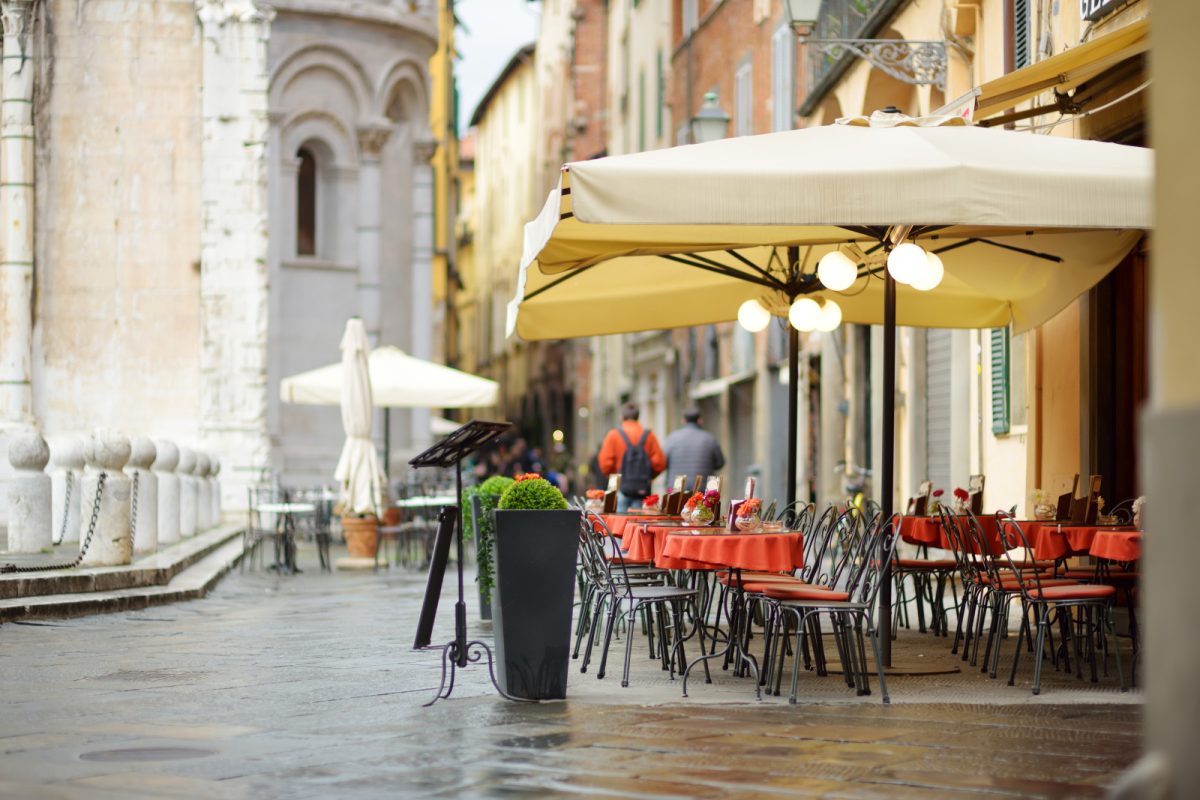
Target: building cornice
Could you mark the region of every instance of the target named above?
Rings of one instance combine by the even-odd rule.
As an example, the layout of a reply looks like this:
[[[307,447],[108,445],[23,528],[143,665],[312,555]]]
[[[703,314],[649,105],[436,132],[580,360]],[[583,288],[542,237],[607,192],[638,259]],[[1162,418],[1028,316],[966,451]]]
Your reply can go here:
[[[427,2],[428,12],[413,10],[401,10],[392,5],[385,5],[365,0],[263,0],[278,12],[292,14],[328,17],[384,25],[409,32],[425,38],[432,44],[436,45],[438,39],[436,18],[433,13],[433,2]],[[422,4],[414,3],[414,7]]]

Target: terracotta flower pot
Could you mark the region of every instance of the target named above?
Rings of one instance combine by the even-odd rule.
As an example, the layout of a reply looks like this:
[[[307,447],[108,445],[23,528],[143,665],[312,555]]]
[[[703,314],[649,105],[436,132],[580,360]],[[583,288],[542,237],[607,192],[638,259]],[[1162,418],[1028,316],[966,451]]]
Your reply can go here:
[[[401,509],[397,507],[390,507],[384,510],[383,523],[384,527],[389,527],[397,525],[400,523],[401,513]]]
[[[343,516],[341,521],[344,535],[350,556],[361,558],[375,558],[378,545],[378,521],[375,516],[361,517],[349,517]]]

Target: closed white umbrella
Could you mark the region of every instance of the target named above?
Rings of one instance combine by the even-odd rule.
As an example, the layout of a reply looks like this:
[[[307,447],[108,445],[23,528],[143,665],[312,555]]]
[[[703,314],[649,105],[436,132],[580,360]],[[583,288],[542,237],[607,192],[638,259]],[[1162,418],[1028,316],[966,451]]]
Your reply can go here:
[[[341,500],[345,513],[377,513],[382,504],[383,476],[371,437],[372,419],[372,388],[368,368],[369,345],[362,320],[353,317],[347,323],[340,347],[342,353],[340,395],[341,412],[346,441],[334,475],[341,488]]]

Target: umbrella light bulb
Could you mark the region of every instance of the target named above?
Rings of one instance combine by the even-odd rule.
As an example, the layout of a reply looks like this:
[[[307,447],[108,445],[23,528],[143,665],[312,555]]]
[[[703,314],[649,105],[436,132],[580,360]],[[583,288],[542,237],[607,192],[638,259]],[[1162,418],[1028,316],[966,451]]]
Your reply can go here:
[[[816,326],[817,331],[830,332],[837,328],[840,324],[842,319],[842,311],[839,305],[831,299],[826,299],[820,313],[820,318]]]
[[[737,317],[740,325],[749,332],[759,332],[763,330],[769,325],[771,318],[771,312],[762,306],[756,298],[744,302],[739,308]]]
[[[821,308],[812,298],[801,298],[794,302],[789,310],[789,320],[793,327],[802,332],[808,332],[816,329],[821,318]]]
[[[889,272],[896,281],[903,284],[910,284],[926,270],[926,252],[919,246],[910,242],[906,242],[899,245],[892,250],[887,259],[887,267]]]
[[[857,265],[839,249],[823,255],[818,264],[817,275],[822,284],[827,288],[834,291],[843,291],[851,287],[857,278]]]
[[[943,262],[937,254],[929,251],[926,264],[920,273],[911,283],[914,288],[921,291],[929,291],[937,287],[943,279],[945,271]]]

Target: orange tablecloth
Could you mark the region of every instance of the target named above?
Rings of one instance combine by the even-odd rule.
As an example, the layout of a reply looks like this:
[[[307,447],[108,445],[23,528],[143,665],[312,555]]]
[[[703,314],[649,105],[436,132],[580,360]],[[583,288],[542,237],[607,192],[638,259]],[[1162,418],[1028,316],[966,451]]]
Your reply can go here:
[[[668,519],[667,515],[647,514],[602,514],[601,517],[615,537],[623,537],[628,526],[633,522],[660,519]]]
[[[902,518],[900,535],[903,541],[916,545],[923,545],[948,550],[953,548],[941,524],[940,516],[906,516]],[[1005,551],[1001,544],[997,522],[993,516],[977,517],[986,538],[990,555],[1000,555]],[[966,529],[967,521],[963,518],[960,525],[964,535],[968,535]],[[968,540],[965,544],[974,551],[973,540]]]
[[[622,542],[626,557],[632,561],[648,561],[662,569],[708,569],[707,565],[664,556],[663,552],[669,534],[694,529],[673,525],[657,525],[652,521],[632,522],[626,529],[626,534]],[[722,529],[714,528],[709,531],[716,531]]]
[[[787,572],[804,566],[803,549],[803,534],[799,532],[744,534],[723,534],[713,530],[711,535],[703,535],[711,531],[701,531],[697,533],[676,531],[668,534],[662,552],[664,558],[678,559],[705,567],[727,567],[739,569],[776,572]]]
[[[1131,532],[1131,528],[1115,528],[1111,526],[1087,526],[1053,522],[1028,522],[1022,526],[1031,547],[1037,560],[1056,560],[1073,555],[1088,554],[1098,534],[1116,532]]]
[[[1096,557],[1116,561],[1126,562],[1139,560],[1141,555],[1141,545],[1142,533],[1134,530],[1124,531],[1102,530],[1096,532],[1089,550],[1090,554]]]

